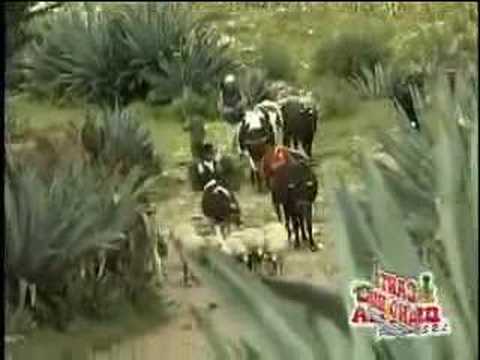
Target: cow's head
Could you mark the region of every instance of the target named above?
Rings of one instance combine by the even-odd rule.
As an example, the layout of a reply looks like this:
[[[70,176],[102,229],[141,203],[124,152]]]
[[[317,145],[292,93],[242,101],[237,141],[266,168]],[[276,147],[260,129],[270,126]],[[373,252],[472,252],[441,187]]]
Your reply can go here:
[[[315,178],[311,178],[311,179],[300,181],[296,183],[288,183],[288,190],[290,195],[294,200],[294,210],[297,214],[301,214],[305,216],[312,216],[312,205],[317,195],[318,189],[318,184]]]
[[[271,125],[268,119],[268,114],[262,110],[256,109],[252,110],[246,111],[243,119],[243,130],[244,144],[249,145],[271,143],[273,138],[273,130]]]

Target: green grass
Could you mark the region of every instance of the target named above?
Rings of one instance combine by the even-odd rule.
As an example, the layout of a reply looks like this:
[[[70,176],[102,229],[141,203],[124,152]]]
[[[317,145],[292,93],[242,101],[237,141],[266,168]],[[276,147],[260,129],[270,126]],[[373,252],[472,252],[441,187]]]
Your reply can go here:
[[[355,112],[347,116],[321,119],[314,146],[315,152],[320,158],[333,155],[344,156],[348,153],[348,144],[352,136],[373,137],[378,129],[392,127],[393,123],[387,115],[393,110],[386,101],[371,101],[361,103]],[[142,103],[135,103],[130,106],[131,110],[135,111],[151,131],[157,150],[165,156],[166,170],[177,167],[179,163],[190,161],[189,138],[189,132],[182,130],[182,124],[168,108],[150,107]],[[12,100],[18,115],[24,118],[30,119],[30,129],[34,131],[43,131],[44,129],[61,128],[70,120],[81,123],[84,115],[84,110],[80,107],[58,108],[46,103],[31,101],[19,97]],[[227,125],[217,121],[207,122],[207,141],[211,141],[224,151],[230,151],[231,139],[231,131]]]
[[[37,100],[23,94],[12,97],[7,104],[8,105],[11,100],[15,113],[20,117],[28,119],[29,123],[28,124],[32,129],[41,131],[46,129],[53,128],[62,127],[70,121],[80,124],[83,120],[85,115],[85,109],[82,107],[77,105],[61,107],[50,103],[46,101]]]

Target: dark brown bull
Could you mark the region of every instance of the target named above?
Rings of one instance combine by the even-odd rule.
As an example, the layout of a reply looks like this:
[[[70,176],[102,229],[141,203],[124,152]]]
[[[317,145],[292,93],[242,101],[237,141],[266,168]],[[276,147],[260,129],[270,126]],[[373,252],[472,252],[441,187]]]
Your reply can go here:
[[[277,167],[270,179],[270,184],[273,204],[279,220],[282,221],[281,212],[282,207],[285,219],[285,225],[287,230],[289,243],[291,241],[292,229],[295,236],[295,240],[294,244],[295,248],[300,248],[300,243],[299,232],[301,232],[302,240],[309,243],[310,248],[313,252],[317,250],[317,246],[313,238],[312,220],[313,214],[313,203],[317,195],[318,189],[318,182],[313,172],[305,162],[292,159]]]

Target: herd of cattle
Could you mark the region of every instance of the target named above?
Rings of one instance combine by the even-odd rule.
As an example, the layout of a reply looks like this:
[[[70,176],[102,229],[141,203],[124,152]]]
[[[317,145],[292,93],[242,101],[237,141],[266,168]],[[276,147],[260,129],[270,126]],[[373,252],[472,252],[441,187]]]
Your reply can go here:
[[[263,100],[251,108],[236,109],[235,115],[227,120],[234,129],[234,143],[240,156],[246,156],[249,162],[252,186],[261,191],[266,187],[270,192],[274,209],[280,222],[283,218],[288,237],[288,243],[295,248],[300,248],[304,243],[313,251],[319,249],[313,238],[312,226],[313,206],[318,190],[318,182],[311,166],[312,145],[317,128],[319,113],[318,108],[309,96],[287,96],[276,100]],[[203,191],[201,204],[203,213],[212,223],[216,231],[217,238],[222,251],[236,256],[238,260],[245,263],[252,271],[268,262],[275,273],[281,273],[282,269],[279,255],[262,248],[249,249],[247,253],[233,254],[228,244],[227,237],[233,225],[242,225],[240,205],[233,191],[216,171],[214,151],[212,144],[205,144],[204,156],[198,161],[197,168],[201,175]],[[230,110],[224,101],[224,109],[219,109],[225,114]]]
[[[313,251],[319,249],[313,238],[312,229],[313,206],[318,190],[318,182],[311,166],[312,146],[319,122],[319,110],[311,95],[299,92],[293,95],[287,91],[260,102],[251,107],[246,106],[233,75],[228,75],[222,84],[219,104],[219,108],[224,120],[234,128],[234,143],[239,154],[247,157],[250,165],[251,184],[261,191],[264,184],[270,190],[273,207],[280,222],[284,221],[288,237],[288,243],[295,248],[301,248],[302,242]],[[214,151],[211,144],[206,144],[206,156],[201,158],[198,165],[203,177],[203,187],[202,208],[204,215],[212,221],[216,229],[218,240],[223,251],[231,253],[226,240],[232,223],[240,225],[240,206],[234,194],[225,181],[216,172]],[[406,115],[411,127],[416,130],[421,129],[412,94],[412,85],[418,89],[420,95],[424,96],[424,79],[421,75],[413,76],[395,84],[390,99],[397,109],[401,109]],[[276,266],[277,255],[268,254],[267,249],[251,249],[248,254],[237,254],[238,258],[247,263],[252,270],[256,263],[269,260]]]
[[[316,251],[318,247],[314,240],[312,228],[313,206],[318,190],[318,182],[311,166],[312,146],[319,122],[319,110],[310,94],[292,91],[281,87],[276,95],[260,101],[252,106],[246,106],[233,75],[228,75],[222,85],[220,95],[219,110],[224,120],[232,126],[235,147],[240,155],[247,157],[250,167],[251,184],[261,191],[266,186],[270,193],[273,207],[280,222],[284,221],[289,244],[298,250],[303,244],[309,247],[311,251]],[[262,267],[265,263],[269,263],[275,272],[281,271],[281,256],[263,248],[250,249],[243,253],[234,254],[228,244],[227,240],[232,224],[241,225],[241,207],[233,191],[217,170],[219,168],[215,148],[212,144],[205,143],[200,147],[195,169],[203,192],[201,205],[204,216],[210,220],[214,226],[219,244],[222,250],[233,255],[252,270]],[[394,88],[394,104],[402,107],[409,119],[411,126],[418,130],[419,126],[409,88],[412,83],[423,91],[422,81],[415,79]],[[99,143],[90,144],[86,139],[83,144],[91,153],[96,154]],[[159,253],[156,249],[152,262],[157,269],[162,268]],[[89,138],[84,133],[89,126],[82,128],[82,138]],[[105,260],[100,262],[99,273],[105,265]],[[157,245],[164,242],[154,241]]]

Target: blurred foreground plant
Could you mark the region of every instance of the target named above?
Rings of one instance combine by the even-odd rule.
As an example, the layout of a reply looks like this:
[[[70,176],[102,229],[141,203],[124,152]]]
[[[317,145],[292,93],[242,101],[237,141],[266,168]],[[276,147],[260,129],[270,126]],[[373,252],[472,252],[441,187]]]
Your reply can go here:
[[[269,279],[261,281],[234,264],[234,261],[220,254],[208,253],[193,258],[197,270],[218,293],[236,306],[236,311],[248,325],[248,331],[239,344],[217,339],[220,335],[197,314],[197,318],[206,330],[217,359],[290,359],[294,358],[309,359],[474,359],[478,356],[478,78],[476,74],[467,74],[460,80],[454,96],[450,94],[445,79],[440,79],[432,93],[432,107],[424,116],[425,129],[420,132],[412,131],[404,119],[400,119],[400,128],[393,137],[383,137],[384,160],[388,156],[392,161],[378,160],[373,162],[369,156],[364,156],[365,191],[354,195],[342,183],[332,195],[335,199],[335,207],[330,215],[331,233],[334,237],[338,263],[342,265],[339,282],[340,290],[332,291],[307,284]],[[369,278],[375,261],[388,270],[406,276],[415,276],[427,269],[434,273],[439,291],[437,295],[452,328],[451,335],[442,337],[406,338],[375,342],[374,337],[348,328],[348,312],[351,306],[350,281],[360,278]],[[430,240],[435,240],[443,252],[434,253],[426,263],[418,250]],[[243,349],[243,353],[233,351],[239,347]]]

